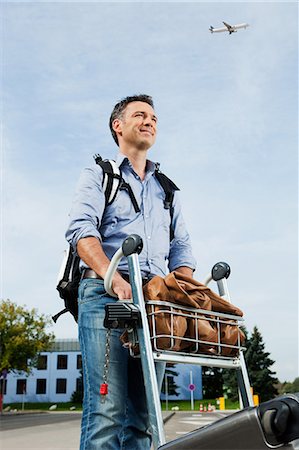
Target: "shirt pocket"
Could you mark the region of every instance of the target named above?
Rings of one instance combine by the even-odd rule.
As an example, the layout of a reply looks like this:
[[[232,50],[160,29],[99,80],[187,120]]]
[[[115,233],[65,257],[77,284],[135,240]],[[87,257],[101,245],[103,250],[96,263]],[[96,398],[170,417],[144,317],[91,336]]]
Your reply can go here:
[[[107,238],[114,234],[116,229],[119,229],[119,223],[126,222],[137,215],[133,208],[132,202],[127,192],[120,191],[122,192],[118,192],[116,197],[112,204],[106,207],[102,220],[100,230],[103,237]]]
[[[119,190],[116,197],[114,201],[115,206],[116,214],[120,219],[123,217],[127,218],[131,216],[136,213],[133,203],[132,199],[130,196],[129,192],[125,190]],[[137,197],[135,193],[133,193],[134,196],[138,206],[140,209],[140,199]]]

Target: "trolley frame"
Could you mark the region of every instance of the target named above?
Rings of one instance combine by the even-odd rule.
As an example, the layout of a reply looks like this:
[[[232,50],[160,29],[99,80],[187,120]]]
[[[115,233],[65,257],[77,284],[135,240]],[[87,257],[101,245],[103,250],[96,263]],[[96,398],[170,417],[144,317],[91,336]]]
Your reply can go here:
[[[145,386],[148,411],[152,435],[154,449],[156,450],[166,442],[165,437],[162,414],[160,403],[160,394],[157,381],[155,369],[155,361],[160,361],[176,363],[195,364],[202,366],[207,366],[232,369],[237,370],[238,385],[243,407],[254,406],[244,355],[241,349],[236,357],[231,357],[215,356],[211,357],[200,354],[184,354],[171,351],[167,351],[153,350],[149,326],[147,313],[144,300],[141,274],[138,255],[141,250],[139,241],[139,247],[129,240],[136,237],[140,239],[138,235],[131,235],[124,242],[122,248],[118,250],[112,260],[104,282],[106,290],[109,294],[115,296],[111,288],[112,278],[122,257],[126,255],[128,262],[129,274],[132,291],[132,295],[133,303],[138,307],[141,317],[141,327],[137,327],[137,331],[143,375],[146,381]],[[222,277],[217,283],[220,296],[230,300],[226,279]],[[208,284],[213,277],[209,275],[204,284]],[[124,244],[129,241],[129,251]],[[234,319],[241,319],[235,316]]]

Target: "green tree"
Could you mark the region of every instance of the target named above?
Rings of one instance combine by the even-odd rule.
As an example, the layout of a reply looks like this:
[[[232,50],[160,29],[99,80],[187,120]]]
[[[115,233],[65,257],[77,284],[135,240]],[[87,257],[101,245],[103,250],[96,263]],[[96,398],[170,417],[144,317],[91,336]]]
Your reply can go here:
[[[223,379],[222,370],[218,368],[212,367],[202,367],[202,377],[203,399],[212,399],[220,397],[223,395]]]
[[[246,338],[244,346],[246,347],[245,358],[250,383],[253,388],[254,393],[259,395],[260,401],[265,401],[271,399],[277,395],[278,393],[277,389],[278,379],[274,377],[275,373],[270,370],[270,368],[275,362],[269,357],[270,353],[265,351],[265,346],[261,334],[255,326],[249,339],[246,330],[242,328],[245,333]],[[224,369],[222,374],[223,376],[223,391],[225,395],[234,401],[238,400],[238,390],[237,375],[235,370]]]
[[[79,403],[82,404],[83,400],[84,393],[83,378],[83,372],[81,368],[80,371],[80,375],[79,382],[77,388],[72,394],[71,398],[71,402],[75,403]]]
[[[292,382],[285,382],[281,384],[280,391],[281,394],[290,393],[299,393],[299,377],[298,377]]]
[[[255,394],[259,394],[260,401],[266,401],[275,397],[278,393],[275,386],[278,382],[278,378],[274,377],[275,373],[269,369],[276,362],[270,358],[270,353],[265,351],[265,346],[261,334],[255,326],[253,332],[247,343],[247,350],[245,354],[245,358],[249,374],[249,378]]]
[[[178,396],[179,394],[177,391],[178,387],[175,382],[174,377],[178,375],[178,371],[177,373],[175,369],[175,364],[171,363],[166,363],[165,375],[167,375],[168,376],[164,376],[161,391],[164,394],[166,394],[166,390],[165,381],[167,377],[167,385],[168,395],[173,395]]]
[[[223,397],[228,398],[234,402],[239,400],[238,387],[237,374],[236,370],[232,369],[223,369],[222,373],[223,379]]]
[[[46,329],[51,320],[44,315],[38,315],[37,309],[27,310],[24,306],[19,306],[9,300],[2,300],[0,304],[0,372],[5,369],[9,372],[12,371],[24,371],[29,373],[32,367],[36,366],[38,354],[43,351],[48,350],[54,339],[54,335],[46,333]]]
[[[237,374],[236,370],[232,369],[223,369],[222,371],[223,385],[223,395],[227,398],[229,398],[233,401],[239,401],[238,387]],[[243,332],[245,336],[245,341],[243,344],[244,347],[248,348],[248,333],[247,329],[243,326],[240,327]],[[245,354],[245,359],[246,357],[246,352]]]

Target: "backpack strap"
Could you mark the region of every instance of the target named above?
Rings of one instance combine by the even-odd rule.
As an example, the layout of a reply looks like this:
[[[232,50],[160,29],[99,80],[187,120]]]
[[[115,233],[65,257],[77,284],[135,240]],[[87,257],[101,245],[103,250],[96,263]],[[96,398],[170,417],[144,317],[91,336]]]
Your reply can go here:
[[[122,178],[121,173],[119,168],[114,161],[110,160],[103,160],[100,155],[95,155],[94,158],[96,163],[102,167],[103,173],[103,180],[102,184],[105,195],[106,202],[106,206],[111,204],[114,200],[117,194]]]
[[[118,190],[126,190],[132,202],[134,209],[136,213],[140,212],[140,208],[137,201],[132,189],[130,185],[123,180],[122,176],[121,171],[114,160],[103,160],[100,155],[96,154],[94,157],[96,163],[102,167],[103,171],[103,182],[102,184],[105,195],[106,202],[106,206],[111,204],[115,200]]]
[[[164,174],[160,171],[159,166],[157,163],[155,172],[155,176],[158,181],[163,189],[165,193],[164,203],[164,207],[165,209],[169,209],[170,213],[171,222],[170,227],[170,242],[173,240],[174,236],[173,217],[174,211],[173,204],[174,192],[178,190],[180,190],[171,179],[170,179]]]
[[[118,190],[126,190],[131,200],[136,213],[140,212],[140,208],[132,189],[129,183],[126,183],[122,177],[121,170],[113,160],[103,160],[100,155],[96,154],[94,157],[96,163],[102,167],[103,171],[103,183],[102,183],[106,201],[106,206],[111,204],[115,200]],[[179,189],[172,180],[168,178],[165,174],[160,171],[159,164],[156,163],[155,176],[165,193],[164,204],[164,209],[169,209],[171,221],[170,230],[170,242],[174,236],[174,232],[172,224],[173,220],[173,211],[174,213],[173,204],[174,192]]]
[[[137,201],[132,189],[131,186],[122,179],[119,188],[121,190],[126,190],[128,193],[132,202],[134,209],[136,213],[140,212],[140,208]]]

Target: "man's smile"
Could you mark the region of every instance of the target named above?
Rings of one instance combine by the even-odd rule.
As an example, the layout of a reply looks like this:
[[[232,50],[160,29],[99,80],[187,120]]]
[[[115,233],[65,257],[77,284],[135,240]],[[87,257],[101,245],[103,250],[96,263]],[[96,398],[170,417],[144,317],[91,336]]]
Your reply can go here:
[[[149,131],[151,130],[145,129],[147,130],[142,129],[139,131],[143,133],[147,133],[152,136],[153,136],[153,132]]]

